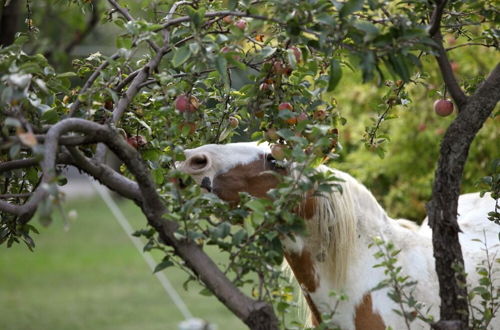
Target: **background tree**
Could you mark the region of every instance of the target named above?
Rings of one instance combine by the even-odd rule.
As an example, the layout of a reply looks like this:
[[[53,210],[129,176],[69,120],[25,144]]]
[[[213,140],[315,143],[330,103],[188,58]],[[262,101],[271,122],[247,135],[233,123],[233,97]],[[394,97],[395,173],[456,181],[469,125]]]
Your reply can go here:
[[[368,149],[382,158],[394,144],[404,144],[416,130],[406,123],[419,123],[416,131],[427,131],[421,124],[428,116],[413,110],[428,108],[436,98],[452,97],[458,112],[442,137],[440,153],[429,147],[437,140],[435,134],[423,143],[430,157],[422,173],[431,173],[435,157],[439,156],[428,210],[433,237],[441,298],[441,320],[436,327],[453,323],[465,328],[468,322],[465,275],[455,276],[455,269],[463,269],[456,219],[457,202],[465,164],[472,140],[493,112],[500,96],[500,67],[498,63],[498,12],[493,1],[472,2],[378,1],[193,1],[123,2],[73,1],[74,6],[62,6],[58,1],[27,2],[26,24],[14,44],[0,49],[2,142],[1,157],[0,241],[9,245],[22,239],[31,249],[35,246],[30,234],[37,229],[29,222],[37,212],[42,225],[50,222],[52,210],[61,206],[57,186],[64,183],[59,167],[73,164],[119,194],[138,203],[148,220],[148,227],[136,233],[149,239],[145,249],[162,249],[166,255],[157,270],[175,264],[186,269],[192,278],[200,281],[251,328],[277,328],[276,312],[284,316],[290,305],[288,298],[291,286],[279,286],[282,257],[278,235],[302,229],[301,221],[292,211],[304,188],[290,190],[291,180],[272,193],[276,199],[274,212],[265,208],[266,201],[245,197],[236,211],[210,195],[200,195],[199,189],[175,169],[175,162],[183,159],[183,148],[240,139],[264,139],[278,145],[284,159],[311,165],[326,162],[348,167],[373,155],[359,149],[352,136],[358,130],[356,120],[366,124],[362,141]],[[68,54],[97,28],[98,17],[104,28],[116,36],[116,51],[105,56],[101,51],[73,59],[70,70]],[[406,189],[389,175],[381,181],[393,194],[385,200],[400,212],[412,199],[420,206],[430,195],[427,174],[421,190],[404,198],[399,197]],[[493,160],[495,130],[491,126],[473,153],[486,162]],[[214,244],[230,256],[223,272],[202,252],[205,244]],[[362,81],[374,86],[362,95],[369,110],[347,91]],[[103,163],[107,147],[125,164],[117,172]],[[403,108],[405,129],[395,130],[385,122],[398,116]],[[16,10],[2,10],[2,25],[17,14]],[[253,297],[248,297],[237,288],[247,284],[253,288]],[[344,165],[336,161],[341,141],[347,146],[341,153]],[[468,55],[478,61],[459,68]],[[468,171],[477,175],[468,182],[480,179],[476,166]],[[369,125],[365,119],[376,112],[375,120]],[[68,33],[60,33],[60,24],[68,27]],[[487,61],[476,57],[479,48]],[[398,164],[391,156],[382,161]],[[436,62],[442,77],[435,76]],[[44,19],[49,14],[60,22]],[[188,184],[181,190],[179,179]],[[388,146],[389,137],[398,142]]]

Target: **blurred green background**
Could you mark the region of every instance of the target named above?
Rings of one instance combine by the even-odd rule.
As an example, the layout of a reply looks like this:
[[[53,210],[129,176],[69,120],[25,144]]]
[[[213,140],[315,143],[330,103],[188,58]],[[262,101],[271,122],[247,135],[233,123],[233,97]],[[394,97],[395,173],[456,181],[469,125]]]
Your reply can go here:
[[[59,329],[139,329],[144,330],[163,329],[176,329],[183,317],[104,203],[97,197],[68,201],[64,211],[77,210],[78,218],[71,222],[67,232],[59,214],[55,214],[54,223],[46,228],[39,226],[37,220],[32,221],[41,233],[34,238],[37,245],[35,252],[30,252],[24,244],[17,244],[8,250],[5,245],[0,246],[0,330]],[[197,283],[189,282],[189,291],[185,291],[182,285],[188,276],[181,270],[172,267],[166,269],[165,273],[194,316],[216,324],[219,329],[245,329],[246,327],[215,298],[199,294],[201,288]],[[121,201],[117,204],[135,229],[143,228],[146,222],[139,209],[130,201]],[[156,261],[162,259],[158,254]]]

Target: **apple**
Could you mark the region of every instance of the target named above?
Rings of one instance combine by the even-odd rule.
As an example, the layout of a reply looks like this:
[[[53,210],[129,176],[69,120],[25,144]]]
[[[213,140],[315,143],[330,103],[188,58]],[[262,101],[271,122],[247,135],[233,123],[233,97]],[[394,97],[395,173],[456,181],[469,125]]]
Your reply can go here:
[[[314,111],[313,116],[314,119],[321,121],[325,120],[327,116],[327,114],[326,110],[322,109],[318,109]]]
[[[300,113],[297,117],[296,116],[297,122],[301,122],[309,119],[307,114],[304,112]]]
[[[264,91],[269,90],[270,87],[268,83],[264,82],[260,84],[259,89],[260,91]]]
[[[277,160],[283,160],[285,157],[285,149],[286,147],[282,144],[275,144],[271,146],[271,155]]]
[[[137,149],[147,144],[147,141],[143,136],[139,135],[134,135],[136,136],[131,136],[127,138],[127,143],[134,148]]]
[[[280,75],[286,73],[287,71],[287,67],[282,61],[278,60],[273,62],[273,70],[275,73]]]
[[[181,113],[186,112],[194,112],[198,109],[199,105],[199,103],[198,99],[194,96],[188,96],[184,94],[178,95],[175,101],[175,108],[181,112]]]
[[[233,128],[237,128],[239,124],[239,120],[235,117],[231,116],[231,118],[230,116],[228,120],[229,122],[229,126]]]
[[[290,47],[290,48],[293,52],[294,55],[296,59],[296,61],[298,64],[301,60],[302,56],[301,50],[298,48],[294,46]]]
[[[243,31],[245,30],[247,26],[247,22],[243,19],[241,19],[237,21],[234,24],[237,28]]]
[[[112,99],[108,99],[106,100],[105,100],[104,104],[104,108],[108,110],[113,110],[113,108],[114,104]]]
[[[232,16],[224,16],[226,17],[222,17],[224,18],[222,19],[224,23],[228,24],[232,24],[234,22]]]
[[[449,115],[453,112],[454,108],[454,107],[453,103],[449,100],[445,99],[439,99],[441,100],[436,100],[434,103],[434,109],[437,114],[444,117]]]
[[[427,128],[426,124],[424,123],[420,123],[417,128],[418,131],[421,132],[425,131]]]
[[[459,69],[459,64],[456,62],[455,61],[451,61],[450,64],[451,68],[453,72],[453,73],[457,73]]]
[[[292,111],[293,110],[293,106],[290,103],[286,102],[282,102],[284,103],[280,103],[278,107],[278,110],[282,111],[283,110],[288,110]]]
[[[272,141],[275,141],[279,139],[280,137],[277,133],[277,132],[276,128],[270,127],[272,128],[267,129],[266,133],[265,133],[267,138]]]

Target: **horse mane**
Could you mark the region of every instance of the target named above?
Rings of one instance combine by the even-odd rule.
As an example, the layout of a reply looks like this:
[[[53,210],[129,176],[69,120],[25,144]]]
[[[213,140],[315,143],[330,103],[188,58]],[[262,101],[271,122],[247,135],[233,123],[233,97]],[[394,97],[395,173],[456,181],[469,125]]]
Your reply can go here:
[[[335,289],[341,288],[344,284],[346,280],[348,270],[349,262],[352,258],[357,239],[356,231],[357,225],[357,218],[355,212],[355,206],[352,194],[352,184],[359,184],[349,176],[342,172],[334,170],[326,166],[319,166],[318,171],[334,171],[335,176],[340,179],[339,183],[340,189],[335,189],[328,193],[316,193],[312,194],[314,209],[311,217],[305,220],[307,235],[304,239],[306,240],[317,260],[321,260],[323,266],[321,270],[323,275],[327,277],[329,283],[334,284]],[[301,209],[304,207],[303,202],[299,208],[299,214],[303,213]]]

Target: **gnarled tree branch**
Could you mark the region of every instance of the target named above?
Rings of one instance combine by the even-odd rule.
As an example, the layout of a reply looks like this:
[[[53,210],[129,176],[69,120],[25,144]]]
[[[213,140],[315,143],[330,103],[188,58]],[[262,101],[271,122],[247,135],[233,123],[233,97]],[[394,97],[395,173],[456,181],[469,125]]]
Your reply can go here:
[[[135,187],[138,187],[142,200],[139,204],[150,225],[156,229],[162,241],[174,248],[176,254],[182,258],[186,264],[215,295],[236,315],[240,318],[252,329],[278,329],[278,323],[272,307],[267,303],[254,300],[242,293],[222,272],[194,241],[187,239],[178,239],[174,236],[179,224],[175,222],[163,219],[166,209],[153,181],[149,170],[138,152],[129,145],[120,134],[110,127],[81,119],[73,118],[68,118],[54,125],[47,133],[45,144],[44,158],[41,164],[43,175],[41,183],[50,183],[54,178],[55,157],[58,147],[58,140],[61,135],[71,131],[79,132],[93,135],[108,146],[126,165],[137,181],[137,186],[131,185],[130,195],[136,196]],[[0,200],[0,209],[21,216],[23,224],[28,222],[38,204],[47,194],[42,184],[24,205],[18,206]],[[106,169],[101,167],[80,155],[76,150],[69,147],[76,165],[93,173],[103,176]],[[110,186],[114,184],[114,177],[107,182]],[[120,183],[124,183],[120,177]]]

